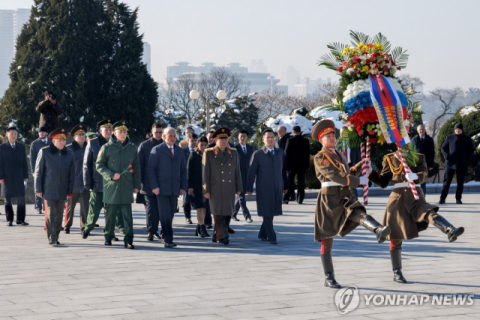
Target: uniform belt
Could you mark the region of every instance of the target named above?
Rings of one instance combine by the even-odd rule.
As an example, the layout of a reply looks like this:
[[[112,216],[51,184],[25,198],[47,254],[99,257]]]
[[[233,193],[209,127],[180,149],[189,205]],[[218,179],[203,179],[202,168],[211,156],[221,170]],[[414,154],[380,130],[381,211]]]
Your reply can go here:
[[[322,182],[321,185],[322,189],[324,187],[334,187],[338,186],[343,187],[344,185],[331,181],[326,181],[328,182]]]
[[[409,183],[407,182],[404,182],[400,183],[396,183],[394,184],[394,188],[403,188],[410,187]],[[420,185],[416,184],[415,185],[416,187],[420,187]]]

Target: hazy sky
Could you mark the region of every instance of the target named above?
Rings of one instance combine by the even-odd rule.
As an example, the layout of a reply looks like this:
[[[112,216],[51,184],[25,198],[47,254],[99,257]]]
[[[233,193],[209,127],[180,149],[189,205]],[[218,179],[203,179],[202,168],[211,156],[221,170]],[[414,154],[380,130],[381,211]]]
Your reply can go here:
[[[166,67],[180,61],[186,61],[198,66],[201,62],[214,62],[218,65],[224,65],[230,62],[238,62],[248,67],[253,59],[262,59],[270,72],[278,79],[289,65],[300,71],[301,77],[339,79],[334,72],[316,65],[320,56],[328,51],[326,45],[331,42],[349,43],[349,29],[373,35],[380,31],[387,36],[394,46],[401,46],[410,53],[408,67],[400,72],[418,76],[425,82],[427,90],[437,87],[480,87],[480,64],[477,60],[480,53],[480,20],[478,16],[480,9],[480,0],[440,0],[364,1],[276,0],[124,0],[131,8],[139,7],[139,21],[144,40],[151,44],[152,56],[152,75],[156,81],[161,81],[166,74]],[[0,9],[24,8],[33,5],[33,0],[0,0]]]

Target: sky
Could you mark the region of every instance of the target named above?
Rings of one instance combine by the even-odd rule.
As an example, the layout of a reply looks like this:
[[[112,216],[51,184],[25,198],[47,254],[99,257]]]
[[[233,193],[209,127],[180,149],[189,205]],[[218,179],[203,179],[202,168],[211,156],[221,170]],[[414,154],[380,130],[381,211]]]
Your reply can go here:
[[[424,91],[440,87],[480,87],[480,64],[476,61],[480,53],[480,20],[478,16],[480,9],[480,0],[440,0],[364,1],[284,0],[123,0],[132,8],[139,8],[140,32],[144,34],[144,41],[150,42],[152,58],[152,77],[159,82],[166,76],[166,67],[183,60],[199,66],[202,62],[215,62],[219,67],[234,61],[248,67],[253,59],[262,59],[271,74],[280,79],[289,66],[294,66],[300,73],[301,77],[338,79],[338,74],[316,64],[320,56],[328,52],[326,45],[332,42],[350,43],[349,30],[359,31],[374,36],[378,31],[388,37],[393,47],[400,46],[407,50],[410,55],[408,67],[400,72],[421,78],[425,83]],[[33,0],[0,0],[0,9],[26,8],[33,4]]]

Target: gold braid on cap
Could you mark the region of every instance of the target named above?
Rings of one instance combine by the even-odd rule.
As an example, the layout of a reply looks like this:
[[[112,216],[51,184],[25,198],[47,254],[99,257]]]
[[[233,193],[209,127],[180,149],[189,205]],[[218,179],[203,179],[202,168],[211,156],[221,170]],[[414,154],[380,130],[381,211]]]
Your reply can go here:
[[[73,134],[75,135],[79,135],[87,133],[83,130],[81,129],[77,131]]]
[[[99,127],[101,128],[112,128],[113,125],[110,123],[106,123],[108,124],[104,124]]]
[[[53,135],[52,139],[66,139],[66,135],[62,133],[58,133],[58,134]]]
[[[123,125],[124,126],[119,126],[114,128],[114,130],[123,130],[128,131],[128,128],[127,127]]]

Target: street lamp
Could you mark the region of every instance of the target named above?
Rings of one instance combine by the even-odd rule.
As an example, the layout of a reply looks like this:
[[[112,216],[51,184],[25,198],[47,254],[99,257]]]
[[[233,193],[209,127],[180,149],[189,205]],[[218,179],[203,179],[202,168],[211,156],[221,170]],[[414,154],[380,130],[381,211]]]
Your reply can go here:
[[[208,97],[204,97],[204,99],[206,103],[206,114],[207,134],[210,130],[210,101]],[[190,98],[194,100],[194,104],[200,97],[200,93],[196,90],[191,90],[189,94]],[[225,100],[227,93],[223,90],[219,90],[216,94],[217,99],[221,101]]]
[[[196,105],[198,98],[199,100],[200,94],[197,90],[191,90],[189,94],[189,96],[194,102],[194,110],[196,110]]]

